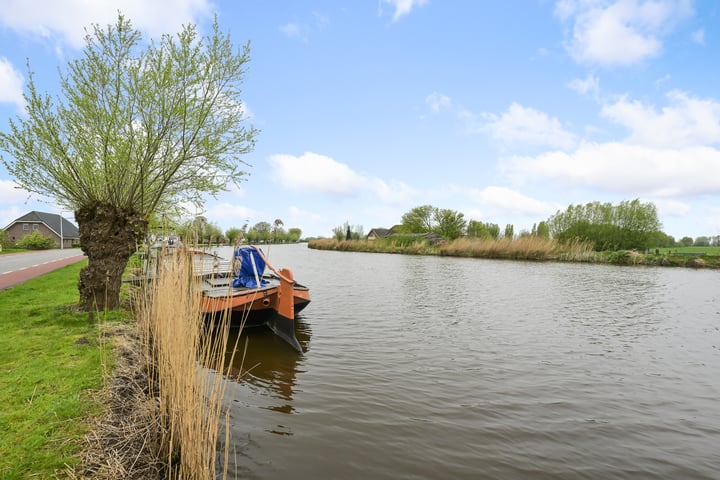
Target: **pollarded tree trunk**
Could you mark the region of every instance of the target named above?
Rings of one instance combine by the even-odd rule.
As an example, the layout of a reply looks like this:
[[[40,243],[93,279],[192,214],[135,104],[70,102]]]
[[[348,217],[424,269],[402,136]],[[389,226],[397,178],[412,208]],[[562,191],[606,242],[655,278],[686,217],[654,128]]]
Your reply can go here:
[[[111,205],[99,203],[79,208],[74,214],[79,227],[81,249],[89,258],[88,266],[81,270],[78,286],[81,308],[87,311],[98,311],[117,308],[119,304],[119,295],[123,273],[129,259],[135,250],[137,240],[143,237],[147,227],[145,216],[135,211],[119,209]]]

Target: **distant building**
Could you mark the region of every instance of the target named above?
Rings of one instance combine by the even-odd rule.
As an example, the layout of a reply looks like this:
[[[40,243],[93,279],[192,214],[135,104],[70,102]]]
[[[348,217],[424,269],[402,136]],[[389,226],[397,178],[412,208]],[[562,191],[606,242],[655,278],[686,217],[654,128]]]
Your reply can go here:
[[[385,238],[393,233],[393,229],[379,228],[374,228],[370,230],[367,236],[367,240],[374,240],[380,238]]]
[[[61,248],[61,240],[62,242],[62,248],[68,248],[79,243],[79,231],[78,227],[60,215],[42,212],[32,211],[16,219],[3,229],[11,241],[16,242],[26,235],[30,234],[34,231],[40,231],[40,233],[53,239],[58,248]]]
[[[367,240],[375,240],[381,238],[388,238],[397,235],[401,235],[404,237],[415,237],[420,240],[424,240],[433,245],[441,243],[445,241],[440,235],[430,232],[425,233],[403,234],[398,234],[399,224],[389,229],[383,228],[375,228],[371,229],[367,236]]]

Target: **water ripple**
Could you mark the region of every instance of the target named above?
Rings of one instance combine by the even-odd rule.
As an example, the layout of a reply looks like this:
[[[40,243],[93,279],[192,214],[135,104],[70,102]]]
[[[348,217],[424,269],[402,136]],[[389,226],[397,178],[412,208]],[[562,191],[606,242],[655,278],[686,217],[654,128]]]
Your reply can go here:
[[[497,479],[717,479],[720,466],[716,445],[720,444],[720,329],[720,272],[673,269],[572,265],[312,251],[301,246],[273,247],[270,254],[274,265],[290,266],[299,280],[310,287],[313,301],[303,314],[301,327],[306,354],[299,357],[278,347],[270,334],[249,333],[251,358],[262,366],[231,388],[233,437],[242,446],[235,465],[240,477],[261,478],[427,479],[438,478]]]

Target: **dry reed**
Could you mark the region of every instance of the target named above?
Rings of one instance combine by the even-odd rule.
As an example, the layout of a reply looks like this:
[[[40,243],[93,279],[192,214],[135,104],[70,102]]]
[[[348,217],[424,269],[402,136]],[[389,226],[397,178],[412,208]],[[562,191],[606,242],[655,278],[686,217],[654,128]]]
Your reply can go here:
[[[463,237],[441,246],[440,251],[442,255],[493,258],[502,258],[528,260],[547,260],[557,258],[560,248],[559,244],[551,239],[531,236],[514,238],[501,238],[497,240],[490,238],[482,238]]]
[[[575,241],[568,243],[560,243],[553,239],[534,236],[522,236],[515,238],[488,238],[462,237],[450,242],[431,242],[406,236],[391,236],[383,239],[371,240],[353,240],[317,239],[310,242],[309,247],[318,249],[348,251],[417,254],[519,260],[552,260],[582,262],[591,262],[598,261],[598,257],[594,251],[592,243]]]
[[[207,325],[199,309],[199,292],[195,285],[191,262],[184,254],[160,255],[161,261],[153,271],[155,280],[139,289],[135,299],[137,325],[101,324],[101,337],[111,338],[113,367],[109,369],[103,366],[107,374],[105,387],[98,395],[98,402],[105,406],[104,413],[94,420],[79,466],[66,472],[70,478],[117,479],[213,479],[226,476],[229,456],[229,413],[224,402],[226,382],[224,373],[229,327],[229,313],[214,318],[215,325]],[[216,475],[218,433],[224,426],[226,439],[222,475]],[[108,360],[104,353],[103,364]]]
[[[562,251],[558,260],[572,262],[585,262],[590,263],[602,261],[603,257],[595,251],[593,243],[588,241],[581,241],[577,239],[563,244]]]
[[[219,325],[207,325],[200,311],[200,294],[194,283],[192,263],[185,255],[177,254],[164,257],[158,268],[158,275],[149,290],[150,294],[140,308],[138,326],[150,370],[148,375],[150,396],[157,398],[158,417],[160,426],[159,456],[165,461],[167,479],[207,479],[216,478],[217,442],[221,418],[227,418],[227,412],[223,406],[226,382],[222,374],[224,367],[229,325],[228,314],[217,318]],[[208,329],[212,329],[212,341],[207,340]]]

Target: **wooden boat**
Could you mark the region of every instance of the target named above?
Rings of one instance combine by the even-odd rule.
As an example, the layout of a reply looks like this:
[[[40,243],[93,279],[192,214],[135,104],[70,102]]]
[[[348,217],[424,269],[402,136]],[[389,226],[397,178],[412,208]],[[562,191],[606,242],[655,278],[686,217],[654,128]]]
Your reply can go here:
[[[254,246],[241,246],[235,250],[233,260],[229,262],[216,256],[199,251],[192,251],[206,264],[211,259],[212,268],[196,267],[196,271],[202,272],[201,309],[206,315],[214,315],[226,313],[232,314],[234,322],[247,326],[255,326],[266,325],[277,335],[298,351],[303,352],[295,334],[295,315],[306,307],[310,301],[309,289],[295,281],[292,271],[286,268],[278,270],[268,263],[261,249]],[[263,274],[266,266],[273,273]]]

